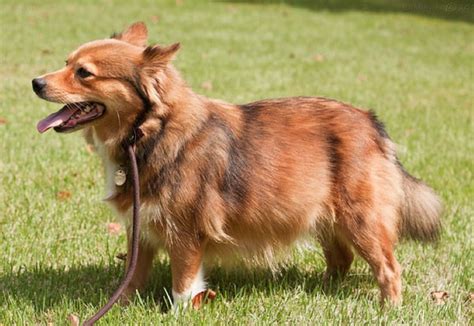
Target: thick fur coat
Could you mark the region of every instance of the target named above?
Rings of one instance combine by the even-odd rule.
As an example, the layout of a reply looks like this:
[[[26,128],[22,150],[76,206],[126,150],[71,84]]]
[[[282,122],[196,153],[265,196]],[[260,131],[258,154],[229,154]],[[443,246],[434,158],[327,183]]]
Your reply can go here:
[[[209,257],[225,257],[236,255],[270,261],[275,252],[287,247],[303,236],[312,236],[321,243],[327,263],[325,278],[344,275],[348,271],[355,251],[369,264],[380,287],[382,298],[397,303],[401,298],[401,269],[394,255],[394,249],[399,237],[404,235],[423,240],[432,240],[438,235],[441,204],[432,190],[422,182],[408,174],[397,159],[394,144],[373,112],[368,112],[334,100],[318,97],[300,97],[266,100],[244,105],[235,105],[197,95],[188,87],[172,64],[172,60],[179,48],[179,43],[167,47],[146,45],[147,31],[144,24],[138,22],[113,38],[85,43],[70,55],[64,69],[36,78],[35,92],[45,99],[73,106],[77,103],[90,103],[102,115],[86,123],[63,125],[51,118],[42,125],[55,126],[57,131],[72,131],[83,128],[88,140],[94,143],[104,162],[109,202],[129,225],[132,200],[131,180],[129,176],[123,185],[117,185],[113,178],[118,168],[128,172],[129,168],[122,144],[134,130],[140,130],[140,137],[136,145],[142,200],[141,212],[143,228],[139,251],[138,268],[124,300],[144,287],[157,249],[164,248],[170,255],[173,294],[175,301],[192,299],[195,307],[201,304],[204,295],[214,297],[204,281],[203,262]]]

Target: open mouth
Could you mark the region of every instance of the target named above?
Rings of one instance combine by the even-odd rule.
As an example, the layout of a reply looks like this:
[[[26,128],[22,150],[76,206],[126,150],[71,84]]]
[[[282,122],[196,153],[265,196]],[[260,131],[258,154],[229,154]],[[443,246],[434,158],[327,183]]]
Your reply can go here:
[[[105,106],[99,103],[93,102],[79,102],[67,104],[58,111],[39,121],[37,125],[37,130],[42,133],[53,127],[56,132],[66,132],[75,130],[90,122],[95,120],[103,115],[105,111]]]

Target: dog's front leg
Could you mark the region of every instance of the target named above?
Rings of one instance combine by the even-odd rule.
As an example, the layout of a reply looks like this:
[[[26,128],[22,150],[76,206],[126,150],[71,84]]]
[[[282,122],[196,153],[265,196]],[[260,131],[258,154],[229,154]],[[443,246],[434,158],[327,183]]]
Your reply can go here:
[[[196,241],[185,243],[183,242],[169,246],[169,251],[171,264],[172,280],[172,292],[175,308],[181,303],[186,307],[191,299],[193,308],[198,309],[205,300],[212,300],[215,296],[215,292],[207,289],[207,285],[204,279],[204,273],[202,264],[202,260],[204,252],[205,243]]]
[[[128,287],[124,291],[120,299],[120,303],[124,304],[128,304],[133,297],[137,291],[142,291],[144,288],[148,279],[151,269],[152,269],[153,259],[156,253],[157,249],[147,242],[140,238],[139,243],[137,262],[136,268],[133,275],[132,279]],[[127,241],[128,253],[126,259],[126,271],[130,263],[131,254],[132,250],[131,246],[132,242],[131,237],[131,228],[127,232]]]

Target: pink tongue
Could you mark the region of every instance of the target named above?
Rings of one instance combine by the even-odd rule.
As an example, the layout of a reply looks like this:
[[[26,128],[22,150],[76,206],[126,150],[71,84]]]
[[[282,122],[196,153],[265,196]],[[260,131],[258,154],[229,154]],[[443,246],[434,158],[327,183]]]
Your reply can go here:
[[[59,126],[61,124],[69,119],[77,110],[66,105],[63,108],[58,111],[39,121],[37,125],[37,130],[41,133],[42,133],[53,127]]]

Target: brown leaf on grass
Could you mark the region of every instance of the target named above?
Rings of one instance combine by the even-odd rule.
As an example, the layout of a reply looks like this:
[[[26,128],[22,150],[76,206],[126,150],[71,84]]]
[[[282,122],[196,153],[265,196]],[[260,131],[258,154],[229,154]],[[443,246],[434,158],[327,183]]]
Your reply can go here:
[[[323,55],[321,54],[317,54],[313,56],[313,60],[317,62],[323,62],[325,59]]]
[[[367,76],[362,74],[359,74],[357,77],[357,81],[362,82],[366,81],[367,80]]]
[[[238,9],[236,7],[232,5],[228,5],[226,8],[228,12],[233,13],[239,12],[238,11]]]
[[[120,260],[125,261],[127,257],[127,253],[118,253],[116,256],[116,258]]]
[[[78,316],[77,316],[73,314],[69,314],[67,318],[70,323],[71,326],[78,326],[80,321],[79,320]]]
[[[7,120],[4,118],[0,117],[0,125],[7,124]]]
[[[211,81],[206,81],[202,83],[201,86],[203,89],[208,90],[212,90],[213,88],[213,86]]]
[[[448,292],[444,291],[433,291],[430,293],[432,300],[433,300],[435,304],[444,304],[449,297],[449,296]]]
[[[160,18],[158,15],[154,15],[150,17],[152,23],[156,23],[155,24],[159,22]]]
[[[209,289],[199,293],[192,298],[192,303],[193,309],[197,310],[204,304],[206,304],[214,300],[217,294],[213,290]]]
[[[70,199],[71,195],[72,196],[71,192],[67,191],[59,191],[57,194],[57,199],[61,201],[65,201],[69,199]]]
[[[466,299],[466,302],[469,303],[474,303],[474,293],[469,293]]]
[[[112,235],[117,235],[119,234],[121,229],[121,225],[118,223],[108,223],[107,226],[108,233]]]

